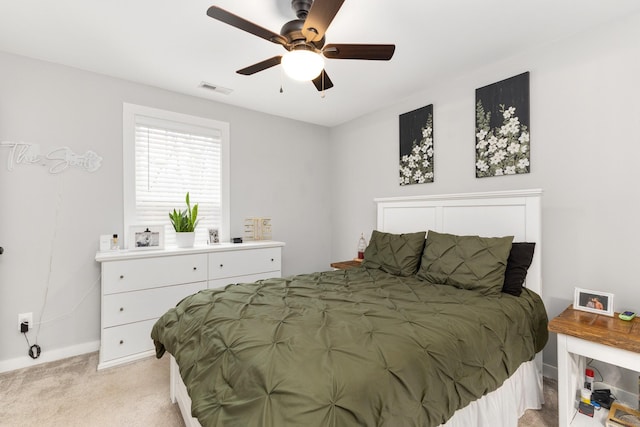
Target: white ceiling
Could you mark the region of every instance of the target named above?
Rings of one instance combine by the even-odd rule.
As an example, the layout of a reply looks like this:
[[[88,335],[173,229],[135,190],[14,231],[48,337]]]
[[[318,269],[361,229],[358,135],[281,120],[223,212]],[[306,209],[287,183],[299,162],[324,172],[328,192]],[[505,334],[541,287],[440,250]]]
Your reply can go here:
[[[398,101],[440,79],[511,56],[524,50],[584,31],[640,12],[639,0],[346,0],[327,32],[327,43],[391,43],[397,46],[391,62],[327,59],[326,70],[335,85],[322,98],[311,83],[296,83],[283,76],[278,66],[251,76],[237,75],[236,70],[284,52],[282,47],[209,18],[205,11],[214,4],[277,33],[286,21],[296,18],[288,0],[0,0],[0,50],[62,64],[238,106],[326,126],[334,126]],[[224,95],[198,88],[202,81],[232,89],[232,94]]]

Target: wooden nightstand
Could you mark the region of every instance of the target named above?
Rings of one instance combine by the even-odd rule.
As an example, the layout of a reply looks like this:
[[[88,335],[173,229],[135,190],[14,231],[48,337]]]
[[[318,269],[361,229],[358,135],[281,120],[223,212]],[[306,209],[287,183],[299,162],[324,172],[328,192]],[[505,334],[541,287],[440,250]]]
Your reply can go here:
[[[359,267],[360,267],[362,263],[361,259],[360,261],[354,260],[348,260],[346,261],[334,262],[330,264],[331,267],[335,269],[341,270],[345,270],[350,268]]]
[[[624,321],[618,318],[618,313],[613,317],[576,310],[571,306],[549,322],[548,330],[557,334],[558,370],[558,391],[559,423],[561,427],[577,424],[578,419],[573,421],[576,411],[577,402],[575,384],[572,380],[572,366],[579,366],[578,378],[582,378],[584,374],[584,357],[591,358],[635,371],[640,371],[640,319],[635,318],[631,321]]]

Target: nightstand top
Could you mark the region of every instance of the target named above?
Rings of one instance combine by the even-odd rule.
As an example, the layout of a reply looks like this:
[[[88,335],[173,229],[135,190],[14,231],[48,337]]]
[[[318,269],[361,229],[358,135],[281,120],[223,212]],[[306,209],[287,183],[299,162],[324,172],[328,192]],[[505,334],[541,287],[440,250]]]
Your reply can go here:
[[[360,267],[362,264],[362,260],[348,260],[346,261],[334,262],[329,265],[333,268],[338,269],[339,269],[343,270],[356,267]]]
[[[615,313],[613,317],[573,309],[570,305],[566,310],[549,322],[548,329],[552,332],[571,336],[617,348],[640,353],[640,319],[636,317],[630,321],[625,321],[618,318],[618,313]]]

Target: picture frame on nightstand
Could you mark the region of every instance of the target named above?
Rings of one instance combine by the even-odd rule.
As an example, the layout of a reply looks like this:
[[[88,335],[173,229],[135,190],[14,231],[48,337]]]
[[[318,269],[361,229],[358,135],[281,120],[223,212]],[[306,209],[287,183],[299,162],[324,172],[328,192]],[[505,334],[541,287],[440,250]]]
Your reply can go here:
[[[574,302],[573,307],[574,309],[588,312],[605,315],[610,317],[614,316],[614,294],[610,293],[593,290],[584,289],[575,287]]]
[[[615,401],[610,408],[608,420],[607,425],[623,426],[627,426],[631,427],[640,425],[640,411],[630,408],[621,404]],[[615,423],[609,423],[609,421],[613,421]]]

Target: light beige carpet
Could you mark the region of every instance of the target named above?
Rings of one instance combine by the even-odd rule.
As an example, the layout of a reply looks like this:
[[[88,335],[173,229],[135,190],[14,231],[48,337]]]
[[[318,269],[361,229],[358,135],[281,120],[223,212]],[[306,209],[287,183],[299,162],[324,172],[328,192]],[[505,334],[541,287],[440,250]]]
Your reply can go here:
[[[121,427],[185,427],[176,404],[171,404],[169,397],[169,358],[165,356],[160,360],[149,358],[129,364],[96,372],[98,353],[84,355],[11,372],[0,375],[0,427]],[[528,410],[519,421],[518,427],[557,427],[557,386],[554,380],[545,379],[544,387],[546,404],[541,411]]]
[[[184,426],[178,407],[169,401],[169,357],[160,359],[150,358],[113,368],[97,371],[98,353],[84,355],[23,369],[0,375],[0,427],[47,427],[51,426],[78,427],[110,427],[131,426],[180,427]]]

